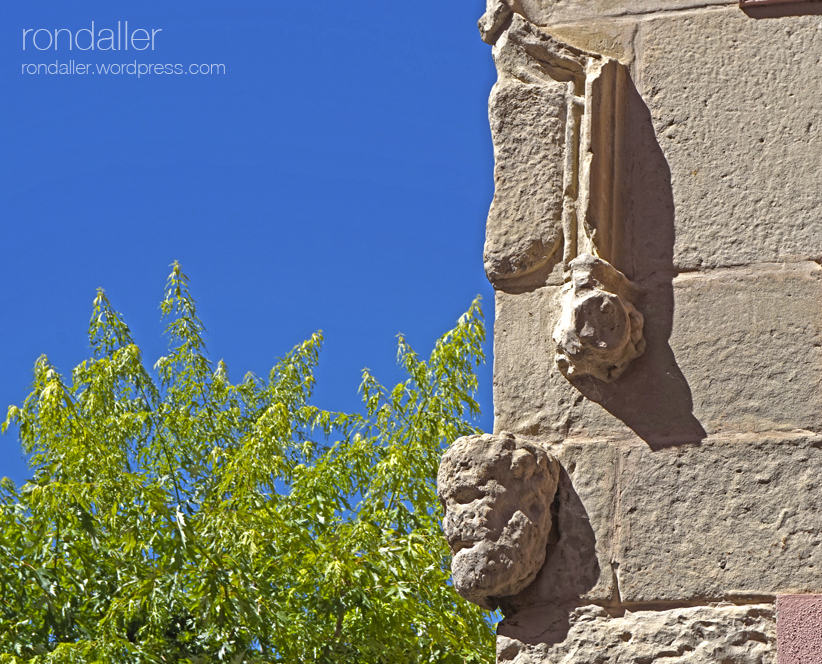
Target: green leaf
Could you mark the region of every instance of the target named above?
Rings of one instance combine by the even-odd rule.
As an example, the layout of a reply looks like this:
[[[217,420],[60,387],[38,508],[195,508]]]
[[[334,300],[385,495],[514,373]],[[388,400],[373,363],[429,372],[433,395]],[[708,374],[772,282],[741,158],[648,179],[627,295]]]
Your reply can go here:
[[[439,528],[440,509],[434,483],[441,452],[455,437],[476,431],[470,420],[477,415],[475,367],[483,361],[484,326],[478,300],[435,345],[429,359],[420,358],[400,335],[397,358],[408,376],[394,387],[384,387],[366,370],[362,376],[363,413],[323,411],[310,402],[323,338],[319,332],[279,359],[265,379],[249,374],[233,385],[226,364],[212,365],[187,277],[175,262],[161,303],[170,350],[148,369],[126,323],[101,289],[94,300],[89,332],[92,355],[64,379],[44,356],[35,362],[33,388],[22,405],[9,407],[3,430],[15,423],[22,447],[31,454],[32,480],[18,490],[9,480],[0,483],[0,664],[215,662],[332,662],[336,663],[493,662],[494,639],[490,621],[481,610],[460,598],[449,584],[448,550]]]

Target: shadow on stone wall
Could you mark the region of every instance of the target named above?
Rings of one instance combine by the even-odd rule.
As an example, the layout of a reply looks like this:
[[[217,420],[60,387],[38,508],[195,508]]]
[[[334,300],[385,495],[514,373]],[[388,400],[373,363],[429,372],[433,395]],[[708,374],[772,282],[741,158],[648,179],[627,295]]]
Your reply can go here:
[[[552,530],[547,549],[546,560],[535,581],[519,594],[500,601],[500,607],[506,618],[501,624],[499,633],[526,643],[557,643],[564,640],[570,626],[568,619],[570,607],[574,606],[594,589],[601,576],[596,550],[596,538],[587,513],[565,469],[561,468],[556,496],[552,508],[553,514]]]
[[[627,138],[616,180],[625,187],[622,198],[623,247],[612,263],[642,288],[643,295],[638,307],[644,316],[647,347],[643,356],[634,361],[615,383],[606,383],[590,377],[575,378],[571,382],[585,397],[601,406],[628,426],[653,449],[699,443],[706,437],[706,432],[694,415],[691,391],[669,344],[673,323],[674,301],[672,280],[676,274],[673,262],[674,230],[674,205],[670,169],[656,137],[651,114],[629,76],[624,76],[621,126]]]

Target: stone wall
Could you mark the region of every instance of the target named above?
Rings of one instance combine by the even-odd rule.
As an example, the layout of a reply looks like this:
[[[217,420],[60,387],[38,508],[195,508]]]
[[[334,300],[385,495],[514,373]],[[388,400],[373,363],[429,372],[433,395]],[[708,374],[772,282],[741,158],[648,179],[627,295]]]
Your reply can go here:
[[[725,0],[490,0],[479,31],[492,48],[499,76],[490,98],[489,112],[495,152],[495,196],[488,216],[485,269],[496,290],[494,373],[495,431],[540,445],[560,464],[545,560],[534,582],[514,596],[483,599],[506,613],[498,632],[498,662],[530,663],[776,663],[775,597],[822,591],[822,223],[822,3],[779,4],[745,9]]]

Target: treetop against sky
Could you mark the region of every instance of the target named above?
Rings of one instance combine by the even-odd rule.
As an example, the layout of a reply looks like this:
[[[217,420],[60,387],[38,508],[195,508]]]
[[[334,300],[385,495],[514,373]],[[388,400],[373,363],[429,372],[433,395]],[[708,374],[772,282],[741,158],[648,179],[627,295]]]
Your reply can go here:
[[[0,248],[0,279],[13,301],[0,318],[0,404],[20,403],[30,387],[34,360],[43,354],[64,374],[89,354],[84,334],[90,304],[101,285],[117,303],[147,359],[167,353],[158,333],[158,289],[174,259],[180,260],[197,285],[212,350],[235,372],[265,374],[275,357],[321,328],[325,332],[324,358],[317,370],[316,403],[329,408],[357,410],[360,369],[368,367],[385,382],[401,379],[394,346],[397,333],[428,347],[479,292],[490,315],[493,299],[481,265],[484,224],[493,189],[493,165],[485,102],[495,76],[488,47],[479,40],[475,24],[485,3],[360,3],[356,10],[331,0],[304,4],[190,2],[57,2],[2,2],[0,22],[12,28],[0,43],[2,58],[0,116],[4,158],[0,166],[0,200],[4,233]],[[118,28],[156,30],[153,50],[65,50],[66,33],[58,34],[57,49],[22,48],[23,30],[90,30],[93,20],[96,32]],[[18,443],[11,434],[0,440],[0,473],[20,482],[28,476]],[[490,365],[479,372],[485,430],[491,427]],[[84,75],[52,75],[55,62],[72,72],[85,63]],[[152,64],[175,74],[140,74]],[[35,65],[36,74],[21,73],[22,66]],[[43,31],[37,37],[40,47],[49,41]]]

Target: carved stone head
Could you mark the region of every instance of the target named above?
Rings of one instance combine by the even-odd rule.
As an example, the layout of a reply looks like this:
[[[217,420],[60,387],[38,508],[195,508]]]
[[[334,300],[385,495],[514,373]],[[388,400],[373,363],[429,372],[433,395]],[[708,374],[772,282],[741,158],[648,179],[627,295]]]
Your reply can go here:
[[[631,301],[636,297],[635,288],[625,276],[604,260],[584,253],[570,263],[570,278],[564,289],[561,315],[553,336],[557,348],[556,364],[566,377],[589,375],[606,382],[612,382],[620,376],[632,361],[644,353],[646,343],[643,334],[644,318]]]
[[[460,438],[445,452],[438,473],[438,494],[445,510],[443,529],[453,555],[451,566],[455,588],[460,595],[486,609],[495,610],[498,598],[517,594],[533,581],[544,562],[551,525],[551,505],[556,491],[559,472],[558,462],[538,445],[506,433],[498,435],[477,435]]]

